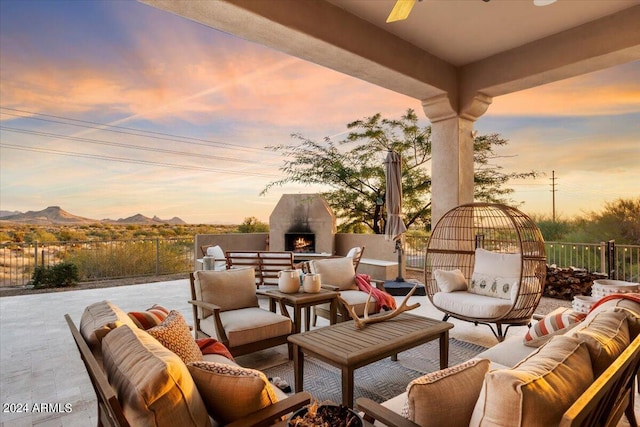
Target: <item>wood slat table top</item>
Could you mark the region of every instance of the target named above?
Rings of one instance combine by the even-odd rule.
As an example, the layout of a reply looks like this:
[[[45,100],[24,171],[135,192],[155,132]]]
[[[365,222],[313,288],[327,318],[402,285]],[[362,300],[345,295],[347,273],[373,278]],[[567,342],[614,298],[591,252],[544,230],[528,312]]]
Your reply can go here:
[[[256,293],[260,295],[268,296],[272,296],[277,298],[281,298],[288,302],[300,304],[309,303],[319,301],[325,302],[337,297],[338,292],[322,289],[316,293],[299,292],[295,293],[285,293],[275,289],[268,289],[266,290],[257,290]]]
[[[364,366],[372,360],[379,360],[382,355],[392,355],[428,341],[438,338],[442,333],[451,329],[454,325],[450,323],[411,314],[405,312],[394,318],[378,323],[367,324],[363,329],[356,329],[354,321],[348,321],[302,333],[289,336],[288,340],[304,349],[305,353],[315,354],[325,361],[342,366]]]

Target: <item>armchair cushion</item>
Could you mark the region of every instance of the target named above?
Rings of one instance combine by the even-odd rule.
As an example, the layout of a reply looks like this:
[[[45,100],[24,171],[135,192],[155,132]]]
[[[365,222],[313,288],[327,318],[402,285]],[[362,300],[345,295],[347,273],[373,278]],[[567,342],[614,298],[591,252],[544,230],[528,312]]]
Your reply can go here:
[[[236,365],[202,361],[189,363],[187,366],[211,416],[217,421],[226,424],[279,401],[271,385],[263,373],[257,370],[244,368]]]
[[[407,390],[407,399],[403,412],[403,416],[423,427],[436,427],[445,426],[456,427],[468,426],[486,374],[489,369],[490,361],[486,359],[472,359],[459,365],[427,374],[409,383]],[[452,411],[452,402],[456,403]]]
[[[345,300],[348,304],[354,308],[358,316],[363,316],[365,308],[366,302],[370,294],[357,290],[347,290],[340,292],[340,297]],[[372,298],[369,304],[368,314],[372,314],[380,311],[379,305],[376,300]],[[327,305],[327,309],[329,309],[329,305]]]
[[[248,308],[246,309],[236,310],[220,313],[220,317],[224,326],[228,341],[227,346],[234,347],[244,344],[259,341],[270,338],[290,334],[292,330],[292,322],[288,317],[259,308]],[[213,316],[210,316],[200,321],[200,328],[203,332],[212,337],[217,337]]]
[[[442,270],[437,269],[433,272],[437,285],[441,292],[467,291],[467,281],[464,275],[461,270],[457,269],[453,270]]]
[[[198,271],[194,272],[194,282],[196,297],[197,300],[214,303],[220,307],[222,311],[259,306],[256,294],[255,279],[254,269],[250,267],[218,271]],[[198,308],[198,316],[201,320],[212,313],[206,309]]]
[[[180,357],[184,363],[188,363],[192,361],[198,361],[202,360],[202,353],[198,345],[194,339],[184,318],[178,311],[172,310],[165,320],[159,325],[151,328],[146,331],[155,338],[165,347]]]
[[[110,332],[102,341],[102,349],[104,357],[104,366],[109,382],[116,391],[126,417],[132,426],[142,425],[149,426],[210,426],[210,420],[204,403],[186,366],[178,356],[164,347],[146,332],[135,326],[123,325]]]
[[[591,384],[594,378],[588,349],[585,344],[577,339],[564,335],[554,337],[547,343],[510,369],[498,369],[487,373],[470,422],[470,427],[487,426],[545,426],[558,425],[563,414]]]
[[[511,300],[513,294],[517,293],[517,287],[520,277],[522,262],[521,254],[497,253],[478,248],[475,253],[474,267],[469,291],[477,294],[506,299]]]
[[[311,267],[312,273],[317,273],[321,275],[322,284],[330,285],[338,287],[340,291],[345,290],[357,290],[355,279],[356,274],[352,258],[341,257],[343,258],[331,258],[319,260],[315,260],[311,262]]]

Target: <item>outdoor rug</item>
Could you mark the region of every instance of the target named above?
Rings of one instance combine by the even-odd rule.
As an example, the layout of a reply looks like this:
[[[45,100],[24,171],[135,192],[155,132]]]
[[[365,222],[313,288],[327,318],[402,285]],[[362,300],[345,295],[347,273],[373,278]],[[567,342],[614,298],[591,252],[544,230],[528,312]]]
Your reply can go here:
[[[425,374],[439,369],[439,348],[438,339],[398,354],[398,361],[394,362],[387,358],[356,370],[354,377],[354,401],[359,397],[367,397],[377,402],[382,402],[406,391],[406,387],[410,381]],[[305,356],[304,367],[304,390],[310,392],[315,399],[320,402],[328,400],[338,403],[342,402],[341,383],[341,374],[339,369],[312,357]],[[484,347],[450,338],[449,343],[449,366],[453,366],[467,360],[484,351]],[[294,390],[294,383],[293,361],[263,370],[266,376],[270,378],[279,377],[287,382]]]

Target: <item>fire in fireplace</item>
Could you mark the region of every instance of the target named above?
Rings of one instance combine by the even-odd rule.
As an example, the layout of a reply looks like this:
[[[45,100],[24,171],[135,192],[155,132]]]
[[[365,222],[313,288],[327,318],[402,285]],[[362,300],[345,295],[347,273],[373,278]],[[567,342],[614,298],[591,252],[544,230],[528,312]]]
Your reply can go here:
[[[297,253],[315,253],[315,233],[296,232],[294,233],[285,233],[285,251],[291,251]]]

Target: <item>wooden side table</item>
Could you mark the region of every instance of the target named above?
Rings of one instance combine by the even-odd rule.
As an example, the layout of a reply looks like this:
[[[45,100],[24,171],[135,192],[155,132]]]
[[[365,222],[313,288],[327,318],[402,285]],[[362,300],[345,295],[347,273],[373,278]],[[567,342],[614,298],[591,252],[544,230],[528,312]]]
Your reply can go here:
[[[338,299],[337,301],[338,292],[322,289],[317,293],[307,293],[303,292],[291,293],[284,293],[278,290],[271,289],[267,290],[257,289],[256,294],[268,297],[271,311],[276,312],[276,302],[280,301],[286,306],[292,307],[294,312],[293,320],[294,326],[294,333],[300,333],[302,329],[302,309],[305,309],[305,330],[308,331],[310,323],[310,307],[325,303],[330,303],[330,325],[337,323],[337,309]]]

